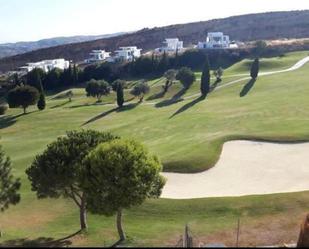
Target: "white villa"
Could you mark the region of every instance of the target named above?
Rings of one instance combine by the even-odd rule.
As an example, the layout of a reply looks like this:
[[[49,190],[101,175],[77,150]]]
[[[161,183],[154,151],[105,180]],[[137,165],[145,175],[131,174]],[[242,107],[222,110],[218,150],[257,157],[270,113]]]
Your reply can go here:
[[[200,49],[219,49],[230,48],[230,40],[228,35],[225,35],[221,32],[209,32],[207,36],[206,42],[199,42],[197,46]]]
[[[110,52],[106,52],[105,50],[93,50],[90,54],[90,58],[85,60],[85,63],[100,62],[104,61],[109,58],[110,58]]]
[[[27,63],[27,66],[20,67],[21,70],[24,71],[29,72],[36,68],[40,68],[41,69],[45,72],[47,72],[56,68],[58,68],[63,70],[69,68],[70,62],[65,60],[66,59],[54,59],[52,60],[47,60],[31,63]]]
[[[120,47],[119,50],[117,50],[115,51],[116,55],[107,59],[107,61],[111,62],[126,61],[132,61],[136,58],[139,58],[141,55],[141,50],[143,49],[139,49],[135,46],[132,46],[128,47]]]
[[[168,38],[167,40],[166,38],[164,42],[162,42],[166,45],[163,47],[155,49],[155,51],[160,53],[163,52],[174,52],[183,50],[183,41],[181,41],[177,38]]]

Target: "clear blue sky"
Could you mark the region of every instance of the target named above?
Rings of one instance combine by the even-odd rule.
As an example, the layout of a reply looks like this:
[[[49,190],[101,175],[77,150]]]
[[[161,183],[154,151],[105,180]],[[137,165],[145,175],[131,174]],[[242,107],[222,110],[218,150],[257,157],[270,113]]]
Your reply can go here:
[[[162,26],[173,24],[207,20],[241,14],[274,11],[309,9],[309,0],[223,0],[219,1],[197,0],[189,0],[185,1],[177,0],[0,0],[0,43],[6,42],[27,41],[60,36],[85,35],[94,35],[137,30],[146,27]]]

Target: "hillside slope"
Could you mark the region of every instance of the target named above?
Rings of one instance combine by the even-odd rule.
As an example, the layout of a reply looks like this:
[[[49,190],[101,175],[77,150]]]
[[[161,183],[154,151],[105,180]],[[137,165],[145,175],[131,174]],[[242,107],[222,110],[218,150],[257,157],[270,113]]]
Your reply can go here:
[[[126,34],[123,32],[119,33],[102,35],[86,36],[59,37],[44,39],[36,41],[24,42],[8,43],[0,44],[0,58],[2,58],[16,55],[44,48],[47,48],[57,46],[74,43],[78,43],[82,42],[91,41],[99,39],[114,37],[119,35]]]
[[[109,51],[113,51],[120,46],[136,45],[146,51],[161,46],[164,39],[168,37],[179,37],[186,45],[200,41],[205,40],[207,32],[214,31],[221,31],[229,35],[234,40],[248,41],[261,39],[288,38],[298,38],[309,37],[309,10],[302,10],[304,11],[273,12],[258,14],[253,14],[238,16],[201,22],[173,25],[164,27],[149,29],[144,29],[137,32],[123,35],[111,38],[103,39],[81,43],[72,44],[43,49],[11,57],[0,59],[0,71],[4,71],[11,70],[28,62],[51,58],[63,57],[70,60],[77,61],[85,59],[88,55],[89,51],[93,49],[105,49]]]
[[[218,158],[224,141],[239,138],[255,138],[271,140],[309,141],[309,105],[308,92],[309,64],[295,71],[259,77],[253,86],[246,80],[219,89],[233,80],[232,75],[241,74],[248,63],[243,61],[226,70],[220,85],[204,100],[198,101],[200,82],[195,82],[183,97],[198,93],[196,97],[177,102],[167,101],[181,90],[181,84],[176,82],[164,97],[150,98],[146,95],[144,103],[137,105],[137,100],[127,103],[122,112],[109,103],[115,103],[115,92],[103,98],[103,103],[96,105],[96,99],[86,97],[84,88],[74,89],[74,96],[71,102],[59,96],[48,96],[46,110],[39,112],[36,106],[30,107],[28,115],[20,115],[22,109],[9,109],[7,114],[0,117],[1,144],[12,161],[14,176],[22,178],[21,203],[0,214],[1,225],[4,229],[4,234],[0,239],[0,246],[41,246],[49,242],[54,246],[100,246],[113,244],[117,238],[115,218],[88,214],[89,231],[71,238],[67,241],[63,239],[77,231],[79,212],[73,201],[61,199],[37,199],[25,172],[36,155],[44,150],[48,144],[69,130],[80,129],[94,129],[100,131],[110,131],[124,138],[133,138],[145,144],[151,152],[159,156],[167,171],[197,172],[197,165],[201,171],[214,159]],[[125,229],[130,238],[128,246],[175,246],[183,232],[183,226],[188,223],[195,234],[207,243],[220,241],[230,246],[235,245],[235,225],[239,216],[242,223],[241,246],[254,246],[290,243],[297,239],[300,219],[305,216],[309,206],[309,192],[300,193],[232,198],[214,198],[183,200],[172,200],[168,199],[148,200],[145,204],[125,211]],[[261,71],[271,71],[289,67],[302,58],[308,56],[308,50],[269,59],[261,59]],[[152,86],[149,95],[156,95],[162,88],[165,80],[155,79],[148,84]],[[230,187],[218,178],[223,187]],[[150,102],[161,102],[161,106]],[[246,88],[246,95],[241,94]]]

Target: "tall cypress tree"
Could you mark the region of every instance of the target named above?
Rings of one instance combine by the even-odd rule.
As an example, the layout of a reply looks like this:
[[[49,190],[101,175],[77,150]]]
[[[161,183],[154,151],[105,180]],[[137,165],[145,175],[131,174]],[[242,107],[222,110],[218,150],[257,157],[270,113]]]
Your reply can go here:
[[[39,110],[44,110],[46,107],[45,95],[44,90],[43,88],[41,79],[39,79],[39,89],[38,89],[40,93],[40,95],[39,99],[37,103],[37,106]]]
[[[120,108],[123,106],[124,102],[124,95],[123,88],[122,84],[119,84],[117,88],[117,103]]]
[[[163,55],[159,63],[158,68],[159,72],[162,73],[166,71],[169,67],[169,59],[167,53],[164,51]]]
[[[251,71],[250,74],[252,79],[256,79],[258,77],[259,69],[259,58],[256,58],[253,63],[251,67]]]
[[[152,73],[156,72],[156,68],[157,70],[156,65],[156,58],[154,53],[152,53],[151,63],[152,67]]]
[[[41,92],[40,97],[38,101],[37,106],[39,110],[44,110],[46,108],[46,104],[45,97],[44,93],[42,93]]]
[[[74,64],[73,69],[73,83],[75,86],[78,82],[78,70],[76,64]]]
[[[179,50],[177,47],[175,55],[174,68],[178,68],[179,60]]]
[[[34,76],[33,74],[33,82],[29,82],[30,84],[36,88],[37,88],[37,89],[40,93],[42,90],[42,79],[40,73],[40,71],[35,69],[33,71]]]
[[[206,59],[202,74],[201,79],[201,92],[202,96],[206,96],[209,93],[210,89],[210,66],[208,56],[206,56]]]

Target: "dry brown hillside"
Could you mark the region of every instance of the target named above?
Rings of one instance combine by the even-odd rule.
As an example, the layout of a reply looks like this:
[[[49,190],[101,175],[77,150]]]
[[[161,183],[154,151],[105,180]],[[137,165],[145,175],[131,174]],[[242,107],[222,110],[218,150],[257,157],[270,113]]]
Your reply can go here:
[[[309,37],[309,10],[301,11],[279,12],[273,12],[258,14],[252,14],[232,17],[201,22],[174,25],[170,26],[150,29],[144,29],[137,32],[116,37],[66,45],[43,49],[11,57],[4,58],[0,60],[0,71],[4,71],[11,70],[28,62],[46,59],[63,57],[63,58],[75,61],[80,61],[86,58],[92,49],[103,49],[111,51],[115,50],[118,46],[124,46],[135,45],[141,48],[145,51],[161,46],[164,38],[173,37],[178,37],[184,41],[185,45],[193,44],[206,39],[206,33],[210,31],[221,31],[229,35],[233,40],[248,41],[263,39],[296,38],[304,38]]]

